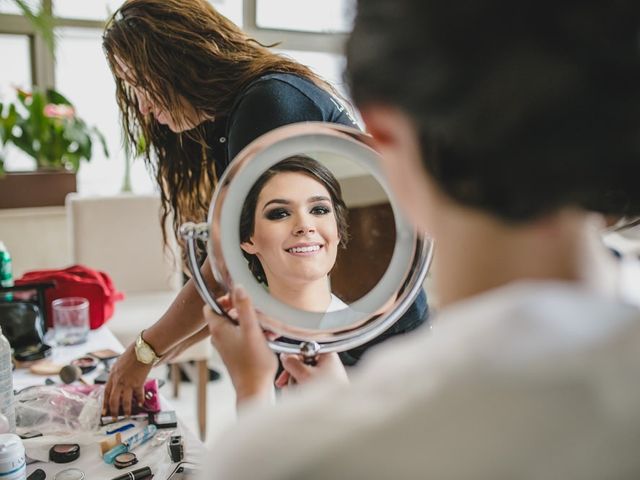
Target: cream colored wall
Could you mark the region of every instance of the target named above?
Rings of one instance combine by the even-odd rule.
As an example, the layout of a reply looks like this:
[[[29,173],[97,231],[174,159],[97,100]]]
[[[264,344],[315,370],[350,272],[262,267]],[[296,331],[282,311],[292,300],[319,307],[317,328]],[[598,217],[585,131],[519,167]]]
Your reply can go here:
[[[382,187],[372,175],[366,174],[364,175],[352,176],[340,178],[339,182],[342,190],[343,198],[349,208],[362,207],[384,203],[389,201],[387,194]]]
[[[70,263],[70,253],[68,237],[68,226],[65,207],[42,207],[40,208],[12,209],[0,209],[0,238],[6,245],[12,257],[13,264],[14,278],[18,278],[26,271],[37,269],[58,268],[67,267]]]

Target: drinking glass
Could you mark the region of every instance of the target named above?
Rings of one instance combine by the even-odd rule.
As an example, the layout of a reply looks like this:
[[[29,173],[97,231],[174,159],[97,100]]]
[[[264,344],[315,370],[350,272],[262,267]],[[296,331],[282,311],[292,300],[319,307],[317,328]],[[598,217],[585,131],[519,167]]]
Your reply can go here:
[[[78,297],[65,297],[52,301],[53,324],[55,336],[55,340],[58,345],[75,345],[86,341],[89,329],[89,302],[86,298]]]

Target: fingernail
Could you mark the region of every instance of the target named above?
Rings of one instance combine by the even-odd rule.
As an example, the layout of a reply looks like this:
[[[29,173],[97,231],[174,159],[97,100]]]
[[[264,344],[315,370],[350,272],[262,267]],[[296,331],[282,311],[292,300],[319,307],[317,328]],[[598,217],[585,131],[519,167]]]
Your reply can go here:
[[[247,294],[244,288],[241,284],[237,284],[235,287],[234,291],[237,299],[239,300],[243,300],[247,298]]]

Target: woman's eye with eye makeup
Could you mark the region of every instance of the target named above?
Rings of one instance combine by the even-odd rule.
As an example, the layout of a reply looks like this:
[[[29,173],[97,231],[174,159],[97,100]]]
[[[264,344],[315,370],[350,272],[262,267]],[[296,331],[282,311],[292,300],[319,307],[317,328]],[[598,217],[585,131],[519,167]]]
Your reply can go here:
[[[289,214],[288,210],[284,208],[275,208],[277,209],[268,210],[270,211],[266,212],[265,217],[269,220],[276,220],[284,218],[288,216]]]
[[[331,208],[327,206],[321,205],[317,206],[315,206],[311,209],[311,213],[315,215],[325,215],[331,213]]]

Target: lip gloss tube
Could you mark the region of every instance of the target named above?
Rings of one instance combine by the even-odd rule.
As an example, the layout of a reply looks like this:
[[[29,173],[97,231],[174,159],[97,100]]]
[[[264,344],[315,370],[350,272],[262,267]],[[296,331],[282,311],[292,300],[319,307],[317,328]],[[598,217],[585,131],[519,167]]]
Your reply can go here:
[[[143,467],[139,469],[134,470],[118,476],[111,480],[141,480],[151,476],[152,474],[150,467],[146,466],[148,467]]]

